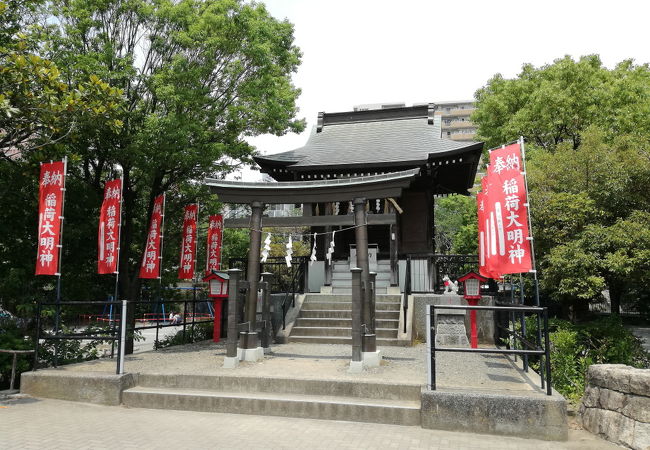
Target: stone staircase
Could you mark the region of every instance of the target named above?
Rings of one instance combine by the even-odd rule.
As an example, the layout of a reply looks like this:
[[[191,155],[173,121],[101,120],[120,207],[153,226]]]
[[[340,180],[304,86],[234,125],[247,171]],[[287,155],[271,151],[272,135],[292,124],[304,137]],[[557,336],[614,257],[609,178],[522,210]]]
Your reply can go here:
[[[352,317],[351,319],[352,302],[350,294],[306,294],[299,313],[289,335],[288,342],[339,344],[351,344]],[[376,310],[375,317],[376,321],[377,347],[402,345],[398,342],[398,332],[401,301],[401,295],[378,294],[376,298]]]
[[[351,294],[351,280],[350,263],[347,261],[334,261],[332,267],[332,293],[337,294]],[[371,264],[370,271],[377,272],[376,283],[376,290],[377,294],[387,294],[387,289],[390,285],[390,281],[391,273],[389,260],[380,260],[375,264]]]
[[[125,406],[135,408],[164,409],[293,417],[407,425],[420,425],[420,385],[332,380],[290,379],[213,375],[186,375],[138,374],[137,385],[122,392],[122,401]]]

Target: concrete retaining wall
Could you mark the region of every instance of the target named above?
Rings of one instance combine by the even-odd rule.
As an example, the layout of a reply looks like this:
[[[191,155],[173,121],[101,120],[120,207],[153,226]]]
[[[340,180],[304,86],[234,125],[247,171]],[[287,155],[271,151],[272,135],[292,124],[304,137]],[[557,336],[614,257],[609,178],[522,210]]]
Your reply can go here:
[[[122,401],[122,391],[136,385],[136,374],[117,375],[113,374],[102,374],[95,372],[76,372],[51,369],[49,370],[40,370],[36,372],[24,372],[21,376],[21,392],[35,397],[50,398],[106,405],[120,405]]]
[[[426,309],[428,305],[450,304],[443,300],[443,295],[439,294],[413,294],[414,302],[414,334],[416,338],[422,341],[426,341]],[[477,318],[478,338],[480,344],[490,344],[494,343],[495,324],[494,323],[494,313],[490,311],[477,311]],[[493,297],[485,296],[479,302],[479,306],[494,306],[494,301]],[[465,323],[468,340],[470,337],[470,329],[469,314],[466,314]],[[463,305],[467,305],[466,300],[459,296],[459,304]]]
[[[523,397],[503,394],[495,394],[452,391],[427,391],[422,392],[421,413],[421,424],[423,428],[478,433],[498,434],[557,441],[567,440],[568,436],[566,413],[566,402],[560,395]]]
[[[589,366],[587,378],[587,385],[580,409],[584,428],[614,443],[636,449],[650,449],[650,369],[638,369],[623,365],[603,364]]]

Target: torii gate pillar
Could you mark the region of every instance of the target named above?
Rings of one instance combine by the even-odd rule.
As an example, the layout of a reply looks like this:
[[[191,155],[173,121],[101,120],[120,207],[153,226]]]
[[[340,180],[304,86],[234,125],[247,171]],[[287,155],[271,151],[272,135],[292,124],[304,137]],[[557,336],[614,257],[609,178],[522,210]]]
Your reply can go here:
[[[241,331],[239,342],[238,355],[240,360],[251,361],[257,361],[263,358],[264,353],[262,348],[259,344],[259,338],[257,330],[256,318],[258,291],[260,275],[260,249],[261,243],[262,213],[265,205],[258,201],[253,201],[251,207],[250,244],[248,258],[247,275],[249,287],[244,311],[245,321],[248,325],[248,329]]]

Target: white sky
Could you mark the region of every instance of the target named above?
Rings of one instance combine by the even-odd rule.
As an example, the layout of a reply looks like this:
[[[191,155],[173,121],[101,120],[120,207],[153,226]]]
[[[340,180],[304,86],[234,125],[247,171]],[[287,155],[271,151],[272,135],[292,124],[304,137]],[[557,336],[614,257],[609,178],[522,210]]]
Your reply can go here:
[[[294,77],[294,84],[303,90],[298,102],[299,116],[307,119],[307,128],[301,135],[291,134],[282,137],[260,136],[249,140],[262,154],[270,154],[303,146],[319,111],[331,112],[351,110],[354,105],[369,103],[402,102],[406,103],[472,99],[475,91],[497,72],[509,78],[516,76],[525,62],[540,66],[568,54],[576,57],[597,52],[608,67],[630,57],[638,63],[650,62],[650,49],[647,24],[650,2],[643,0],[593,1],[571,0],[556,1],[456,0],[264,0],[268,10],[278,19],[288,19],[295,26],[295,43],[303,53],[302,63]],[[249,181],[260,175],[245,170],[241,175]]]

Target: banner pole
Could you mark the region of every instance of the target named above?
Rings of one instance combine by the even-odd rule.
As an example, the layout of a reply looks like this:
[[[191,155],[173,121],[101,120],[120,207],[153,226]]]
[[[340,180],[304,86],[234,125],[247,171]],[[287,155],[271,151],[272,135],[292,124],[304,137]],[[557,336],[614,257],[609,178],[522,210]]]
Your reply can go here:
[[[532,272],[534,277],[535,293],[535,306],[540,306],[539,291],[539,286],[536,267],[536,260],[535,256],[533,232],[531,216],[530,198],[528,186],[526,164],[524,139],[521,135],[519,139],[522,157],[523,172],[526,194],[527,218],[528,222],[530,247],[531,253]]]
[[[165,214],[166,198],[166,194],[162,193],[163,197],[161,219],[160,240],[159,259],[158,268],[159,272],[158,277],[158,303],[160,307],[162,298],[162,267],[163,257],[164,235],[164,226]],[[157,325],[159,322],[157,320]],[[162,315],[162,309],[161,312]]]
[[[66,190],[65,185],[67,174],[67,156],[64,156],[63,162],[64,164],[64,170],[61,189],[62,193],[62,201],[59,232],[58,254],[58,269],[56,274],[57,278],[56,295],[56,302],[55,335],[58,335],[60,326],[60,314],[61,292],[61,278],[62,256],[62,251],[63,247],[62,242],[64,218],[65,214],[65,192]],[[58,341],[54,348],[54,367],[58,367],[58,351],[59,343]]]
[[[196,217],[195,221],[196,225],[195,236],[194,255],[193,268],[194,268],[192,280],[193,282],[193,295],[192,316],[192,320],[191,341],[194,342],[195,320],[196,311],[197,291],[196,292],[198,279],[197,274],[197,264],[199,232],[199,212],[200,206],[198,200],[196,203]]]
[[[119,272],[120,268],[119,266],[120,262],[121,248],[121,226],[123,211],[123,187],[124,179],[123,174],[120,177],[120,213],[118,227],[117,250],[116,264],[114,293],[113,300],[115,302],[119,301]],[[111,350],[111,358],[114,354],[115,341],[112,341]],[[115,331],[115,321],[113,317],[110,318],[113,320],[113,331]],[[121,320],[125,320],[125,317],[121,317]]]

